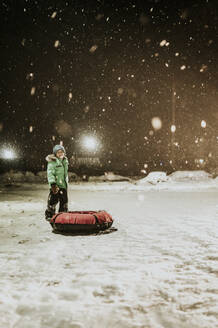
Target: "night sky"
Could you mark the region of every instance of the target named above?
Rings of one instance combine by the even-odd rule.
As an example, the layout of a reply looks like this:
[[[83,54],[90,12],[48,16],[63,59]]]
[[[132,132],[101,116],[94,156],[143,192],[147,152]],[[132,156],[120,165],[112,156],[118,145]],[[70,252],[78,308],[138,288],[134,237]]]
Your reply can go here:
[[[146,173],[152,170],[163,170],[211,168],[215,166],[218,159],[218,2],[210,0],[181,1],[171,0],[118,0],[114,1],[104,0],[71,1],[3,0],[0,5],[0,59],[0,149],[12,149],[16,152],[23,169],[41,169],[45,163],[44,157],[52,151],[52,146],[61,141],[66,148],[68,157],[74,156],[97,157],[101,160],[103,170],[124,171],[135,174]],[[81,144],[81,138],[86,135],[95,136],[100,145],[96,152],[85,151]],[[13,161],[6,160],[9,168]],[[172,126],[176,128],[174,133]]]

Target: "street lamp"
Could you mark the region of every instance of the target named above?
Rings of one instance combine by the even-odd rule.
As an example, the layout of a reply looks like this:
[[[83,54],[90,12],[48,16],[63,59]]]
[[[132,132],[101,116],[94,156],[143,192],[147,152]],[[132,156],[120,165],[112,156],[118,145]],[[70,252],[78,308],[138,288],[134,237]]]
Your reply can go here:
[[[14,149],[7,148],[3,148],[0,153],[0,157],[3,159],[8,160],[12,160],[16,158],[17,156],[13,150]]]
[[[83,148],[84,148],[88,151],[96,151],[98,149],[99,145],[99,143],[97,139],[93,136],[84,136],[82,139],[82,144]]]

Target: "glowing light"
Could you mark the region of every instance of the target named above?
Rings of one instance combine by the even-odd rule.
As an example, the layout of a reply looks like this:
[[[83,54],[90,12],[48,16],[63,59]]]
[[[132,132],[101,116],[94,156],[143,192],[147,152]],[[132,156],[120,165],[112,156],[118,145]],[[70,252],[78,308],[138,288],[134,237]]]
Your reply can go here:
[[[151,121],[152,127],[156,130],[158,130],[162,128],[162,122],[160,118],[158,117],[153,117]]]
[[[176,126],[175,125],[171,125],[171,132],[174,133],[175,133],[176,129]]]
[[[206,128],[206,121],[202,120],[201,122],[201,126],[202,128]]]
[[[11,160],[16,158],[16,156],[15,152],[11,149],[4,148],[6,149],[2,149],[1,154],[1,158],[9,160]]]
[[[96,151],[98,147],[98,142],[95,137],[91,136],[84,136],[82,140],[82,144],[85,149],[91,151]]]

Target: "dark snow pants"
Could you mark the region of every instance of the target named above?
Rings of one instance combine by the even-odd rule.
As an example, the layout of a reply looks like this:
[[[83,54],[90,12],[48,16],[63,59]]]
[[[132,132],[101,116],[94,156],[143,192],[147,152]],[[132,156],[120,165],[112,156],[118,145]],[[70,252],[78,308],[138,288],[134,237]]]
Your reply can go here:
[[[54,215],[56,210],[56,206],[58,203],[59,201],[59,212],[67,212],[68,210],[68,200],[67,189],[61,188],[60,188],[58,192],[59,193],[54,194],[50,189],[50,192],[48,198],[47,208],[45,212],[46,218],[46,219],[50,218]]]

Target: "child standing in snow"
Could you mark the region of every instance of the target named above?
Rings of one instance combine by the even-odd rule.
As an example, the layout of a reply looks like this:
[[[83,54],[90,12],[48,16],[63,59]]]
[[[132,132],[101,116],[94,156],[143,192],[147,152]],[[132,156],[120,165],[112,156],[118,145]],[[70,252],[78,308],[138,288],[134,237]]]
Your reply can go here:
[[[47,208],[45,212],[45,217],[47,221],[55,214],[56,208],[57,203],[59,202],[59,212],[68,212],[68,197],[67,193],[68,177],[68,161],[64,147],[61,145],[55,145],[53,149],[53,154],[47,156],[46,159],[48,163],[47,170],[47,174],[50,191],[48,198]]]

